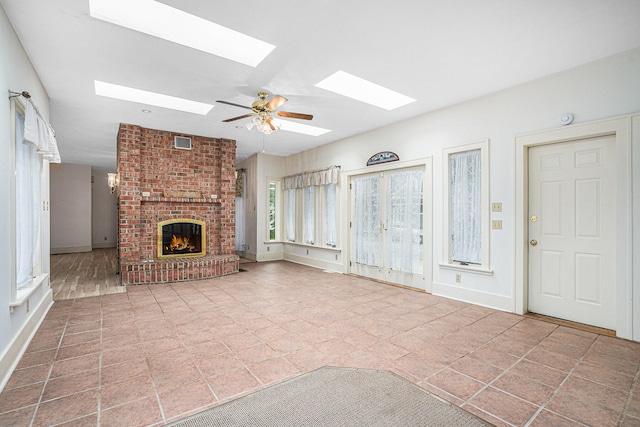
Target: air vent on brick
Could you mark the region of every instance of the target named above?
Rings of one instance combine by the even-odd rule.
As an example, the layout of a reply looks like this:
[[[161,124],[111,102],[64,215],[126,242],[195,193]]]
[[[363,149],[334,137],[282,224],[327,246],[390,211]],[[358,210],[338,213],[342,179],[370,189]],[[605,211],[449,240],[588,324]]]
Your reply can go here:
[[[177,149],[191,150],[192,146],[191,145],[191,138],[178,136],[174,136],[174,147]]]

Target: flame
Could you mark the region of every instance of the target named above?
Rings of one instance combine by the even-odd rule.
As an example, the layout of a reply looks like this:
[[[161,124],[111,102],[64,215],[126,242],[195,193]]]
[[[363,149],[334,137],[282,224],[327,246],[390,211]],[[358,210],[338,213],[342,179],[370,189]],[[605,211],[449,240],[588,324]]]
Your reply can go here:
[[[195,250],[194,246],[189,244],[189,238],[185,236],[181,237],[176,237],[176,235],[172,235],[171,241],[169,245],[169,251],[191,250]]]

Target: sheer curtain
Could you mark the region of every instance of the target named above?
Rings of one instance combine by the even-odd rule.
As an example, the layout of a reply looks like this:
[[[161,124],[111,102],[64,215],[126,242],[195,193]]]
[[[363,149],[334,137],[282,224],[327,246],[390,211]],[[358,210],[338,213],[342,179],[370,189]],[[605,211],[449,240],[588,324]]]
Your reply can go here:
[[[452,261],[471,263],[481,263],[481,159],[480,149],[451,154],[449,158],[449,212],[450,248]]]
[[[296,213],[295,204],[296,206],[295,200],[296,188],[291,188],[286,190],[285,191],[285,224],[286,240],[294,242],[296,237],[295,234],[295,219]]]
[[[303,216],[303,224],[304,228],[303,237],[305,243],[314,244],[315,226],[315,218],[314,214],[315,210],[315,190],[314,186],[309,186],[304,188],[303,193],[303,207],[304,211]]]
[[[324,244],[335,248],[337,244],[337,239],[336,218],[337,214],[336,195],[336,184],[334,183],[323,186],[324,212],[323,218],[324,240]]]
[[[371,176],[357,177],[352,180],[354,196],[353,217],[358,220],[352,222],[354,241],[354,253],[353,258],[355,263],[381,267],[382,261],[380,251],[380,238],[381,230],[379,206],[380,177],[376,175]]]
[[[40,215],[40,176],[41,164],[40,157],[34,145],[23,143],[25,117],[17,112],[16,119],[16,139],[15,143],[16,151],[16,236],[20,237],[16,239],[17,253],[17,287],[19,288],[31,280],[33,270],[40,260],[40,236],[41,232]]]
[[[387,181],[389,200],[387,207],[388,224],[387,229],[387,247],[388,265],[390,269],[413,273],[422,273],[422,223],[423,170],[411,170],[393,172],[389,173]]]

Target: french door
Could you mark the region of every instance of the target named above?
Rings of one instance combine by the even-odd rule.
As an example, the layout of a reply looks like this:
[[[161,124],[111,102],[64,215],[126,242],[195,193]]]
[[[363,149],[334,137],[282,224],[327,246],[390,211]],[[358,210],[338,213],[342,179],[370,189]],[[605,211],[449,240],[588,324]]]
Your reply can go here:
[[[425,289],[424,272],[424,222],[423,205],[424,167],[417,167],[353,176],[350,182],[350,269],[351,273],[375,279]]]

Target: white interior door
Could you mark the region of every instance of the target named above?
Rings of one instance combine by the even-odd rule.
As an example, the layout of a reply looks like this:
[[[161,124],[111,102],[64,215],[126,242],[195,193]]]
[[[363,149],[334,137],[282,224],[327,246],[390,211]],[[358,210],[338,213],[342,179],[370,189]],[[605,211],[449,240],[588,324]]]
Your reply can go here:
[[[616,329],[616,282],[615,259],[616,245],[615,136],[607,136],[570,142],[538,146],[529,149],[529,224],[528,309],[532,312],[609,329]]]
[[[424,267],[424,235],[423,194],[424,168],[410,168],[356,176],[351,178],[350,267],[352,273],[376,279],[424,289],[423,271]]]

